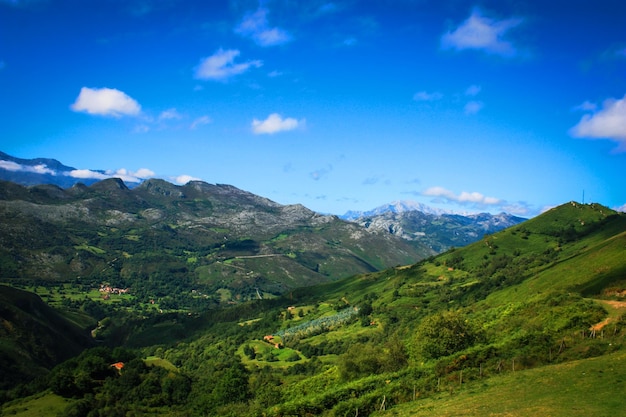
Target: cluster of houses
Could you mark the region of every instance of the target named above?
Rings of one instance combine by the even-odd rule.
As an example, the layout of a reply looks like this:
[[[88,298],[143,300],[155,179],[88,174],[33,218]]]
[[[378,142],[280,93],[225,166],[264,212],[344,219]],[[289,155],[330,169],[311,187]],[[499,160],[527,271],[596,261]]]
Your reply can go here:
[[[102,283],[99,289],[99,292],[103,294],[103,298],[106,299],[110,298],[111,293],[112,294],[125,294],[129,292],[129,289],[127,288],[124,289],[110,286]]]

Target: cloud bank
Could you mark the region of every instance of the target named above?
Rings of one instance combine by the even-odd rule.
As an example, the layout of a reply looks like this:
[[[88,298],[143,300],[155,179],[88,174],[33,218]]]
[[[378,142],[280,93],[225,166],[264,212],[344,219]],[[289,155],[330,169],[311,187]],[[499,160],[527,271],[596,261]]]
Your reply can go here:
[[[94,89],[83,86],[76,100],[70,107],[74,112],[83,112],[94,115],[120,117],[125,115],[132,116],[138,115],[141,111],[141,107],[138,102],[120,90],[108,88],[98,88]]]
[[[213,80],[222,81],[234,76],[241,74],[254,67],[258,68],[262,66],[262,61],[258,60],[254,60],[241,63],[235,63],[234,61],[240,54],[240,50],[224,50],[220,48],[211,56],[201,59],[200,63],[195,70],[195,78],[203,80]]]
[[[155,176],[154,172],[146,168],[142,168],[134,172],[123,168],[116,170],[108,170],[103,172],[86,169],[79,169],[70,171],[63,174],[78,179],[91,179],[102,180],[112,178],[118,178],[125,182],[139,183],[144,180]]]
[[[33,166],[20,164],[12,161],[4,160],[0,160],[0,170],[5,170],[15,172],[24,172],[73,178],[77,180],[92,180],[99,181],[117,177],[126,183],[131,183],[138,184],[147,179],[156,177],[156,173],[147,168],[141,168],[137,171],[133,171],[123,168],[115,170],[108,170],[104,171],[85,169],[61,170],[55,170],[50,168],[44,164],[35,165]],[[202,181],[202,179],[185,174],[169,178],[169,180],[178,185],[183,185],[191,181]]]
[[[467,20],[466,20],[457,28],[444,34],[441,39],[441,45],[442,49],[447,49],[462,50],[469,49],[482,50],[488,53],[504,56],[514,56],[517,52],[512,43],[503,39],[508,30],[519,25],[523,21],[519,19],[494,20],[483,16],[477,11],[474,11]]]
[[[293,130],[304,125],[306,121],[303,119],[299,121],[293,118],[287,118],[283,119],[277,112],[269,115],[267,119],[261,121],[257,119],[253,119],[252,124],[252,131],[256,134],[272,134],[283,131]]]
[[[26,165],[22,165],[18,163],[12,161],[0,160],[0,169],[4,169],[8,171],[19,172],[28,172],[40,174],[45,175],[45,174],[52,175],[56,175],[55,171],[49,168],[44,164],[35,165],[35,166]]]
[[[0,169],[15,172],[23,172],[34,173],[43,175],[64,176],[79,179],[87,179],[102,180],[112,178],[119,178],[126,182],[139,183],[148,178],[154,177],[155,173],[151,170],[146,168],[142,168],[136,171],[131,171],[124,168],[116,170],[98,171],[86,169],[78,169],[63,171],[55,170],[44,164],[32,165],[24,165],[12,161],[0,160]]]

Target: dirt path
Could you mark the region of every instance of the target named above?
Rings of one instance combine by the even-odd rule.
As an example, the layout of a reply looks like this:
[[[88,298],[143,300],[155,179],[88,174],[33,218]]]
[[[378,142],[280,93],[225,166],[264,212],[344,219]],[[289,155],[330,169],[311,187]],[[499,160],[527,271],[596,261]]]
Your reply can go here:
[[[594,300],[597,302],[604,305],[609,306],[614,310],[616,310],[614,314],[609,313],[609,317],[591,327],[590,330],[595,331],[599,331],[609,324],[617,321],[618,317],[616,313],[620,313],[619,316],[626,311],[626,301],[599,300]]]

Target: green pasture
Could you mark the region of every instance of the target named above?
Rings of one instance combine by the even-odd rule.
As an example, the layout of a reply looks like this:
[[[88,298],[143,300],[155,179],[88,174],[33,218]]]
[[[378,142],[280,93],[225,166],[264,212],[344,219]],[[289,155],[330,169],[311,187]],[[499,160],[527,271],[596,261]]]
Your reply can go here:
[[[148,357],[144,359],[144,363],[149,366],[158,366],[167,370],[177,372],[178,368],[168,360],[155,356],[148,356]]]
[[[77,245],[73,247],[77,250],[83,250],[91,253],[97,255],[105,254],[107,252],[106,251],[102,249],[95,246],[91,246],[86,244],[81,244],[83,245]]]
[[[71,401],[60,396],[54,394],[49,391],[45,391],[26,398],[13,401],[3,405],[0,409],[0,415],[8,416],[25,417],[62,416],[64,410]]]
[[[461,384],[448,382],[435,395],[399,405],[387,411],[376,412],[372,416],[423,417],[482,417],[486,416],[499,417],[615,417],[624,415],[626,384],[626,351],[620,351],[609,355],[515,372]]]
[[[277,348],[273,345],[265,341],[259,340],[253,340],[243,344],[238,348],[237,353],[242,359],[242,363],[247,366],[268,366],[274,368],[285,368],[293,365],[297,363],[301,363],[307,359],[300,353],[294,349],[286,348]],[[244,354],[244,346],[248,346],[254,349],[256,357],[253,360]],[[300,358],[295,360],[296,354]],[[275,340],[279,341],[279,337]]]

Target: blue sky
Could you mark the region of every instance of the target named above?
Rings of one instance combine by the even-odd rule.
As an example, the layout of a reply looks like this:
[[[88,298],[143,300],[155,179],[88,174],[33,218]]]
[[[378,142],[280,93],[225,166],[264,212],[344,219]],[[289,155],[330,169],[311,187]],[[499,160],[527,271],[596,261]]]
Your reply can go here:
[[[0,0],[0,150],[18,158],[49,157],[79,169],[73,175],[85,177],[103,175],[90,170],[102,170],[131,182],[154,176],[181,184],[191,179],[230,184],[283,204],[300,203],[318,212],[342,214],[348,210],[366,210],[397,200],[412,200],[441,208],[462,211],[508,212],[529,217],[569,200],[596,202],[626,211],[626,3],[620,0],[570,1],[471,1],[455,0],[325,1],[53,0]]]

